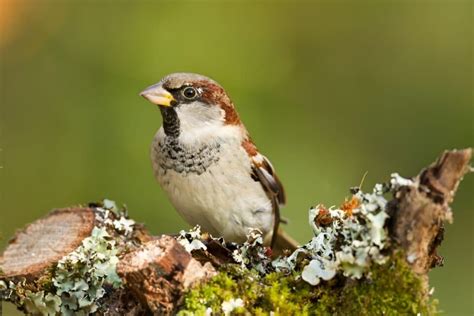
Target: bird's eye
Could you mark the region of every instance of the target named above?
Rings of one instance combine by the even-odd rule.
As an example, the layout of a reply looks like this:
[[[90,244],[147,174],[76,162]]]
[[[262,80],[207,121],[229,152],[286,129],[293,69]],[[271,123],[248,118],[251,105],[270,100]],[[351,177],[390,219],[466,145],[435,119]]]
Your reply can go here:
[[[187,99],[191,100],[196,98],[197,94],[197,92],[195,88],[191,87],[187,87],[182,90],[182,95]]]

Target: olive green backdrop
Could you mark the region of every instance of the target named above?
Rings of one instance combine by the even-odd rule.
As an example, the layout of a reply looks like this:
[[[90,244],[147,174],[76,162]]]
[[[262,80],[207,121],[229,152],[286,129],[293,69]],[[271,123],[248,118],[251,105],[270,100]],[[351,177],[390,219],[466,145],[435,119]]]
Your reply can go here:
[[[391,172],[397,171],[406,176],[414,175],[447,148],[458,148],[473,145],[472,49],[473,7],[470,1],[406,1],[228,2],[88,1],[0,0],[1,40],[1,197],[0,244],[2,248],[15,230],[44,215],[52,208],[108,198],[127,204],[132,218],[145,223],[153,233],[175,232],[188,226],[177,215],[153,178],[149,158],[149,144],[161,121],[158,109],[138,96],[139,91],[170,72],[185,71],[202,73],[219,81],[232,96],[242,118],[261,151],[271,159],[286,188],[289,202],[282,214],[291,220],[286,229],[303,243],[312,235],[306,219],[308,207],[317,203],[338,204],[349,194],[348,187],[358,185],[364,173],[369,171],[364,186],[367,190],[376,182],[385,181]],[[453,204],[454,224],[448,227],[441,253],[446,257],[445,266],[431,273],[435,294],[447,315],[473,315],[473,202],[474,176],[468,176],[463,183]]]

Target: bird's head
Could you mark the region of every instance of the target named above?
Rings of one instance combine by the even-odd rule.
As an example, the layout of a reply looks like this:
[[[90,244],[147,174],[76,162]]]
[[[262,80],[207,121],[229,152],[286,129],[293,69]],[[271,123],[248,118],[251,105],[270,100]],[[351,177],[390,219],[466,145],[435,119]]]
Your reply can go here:
[[[213,126],[236,125],[240,125],[240,120],[232,102],[225,91],[218,83],[211,79],[201,75],[190,73],[174,73],[163,78],[160,82],[145,89],[140,94],[150,102],[159,106],[163,117],[163,121],[166,134],[170,133],[170,130],[167,131],[167,124],[178,125],[178,131],[174,125],[174,133],[178,133],[183,130],[190,132],[197,132],[197,130]]]

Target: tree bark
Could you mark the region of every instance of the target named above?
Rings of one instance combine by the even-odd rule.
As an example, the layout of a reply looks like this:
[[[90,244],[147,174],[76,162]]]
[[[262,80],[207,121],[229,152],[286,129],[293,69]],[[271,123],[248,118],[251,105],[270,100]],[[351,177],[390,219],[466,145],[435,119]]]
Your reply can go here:
[[[154,314],[168,314],[172,313],[175,307],[179,302],[181,294],[193,284],[197,281],[204,280],[216,274],[215,270],[209,263],[202,265],[197,261],[171,236],[163,236],[158,239],[147,242],[139,248],[125,255],[119,263],[117,267],[118,274],[124,281],[125,287],[134,293],[135,297]]]
[[[426,274],[431,268],[441,265],[444,259],[435,252],[443,239],[444,223],[452,221],[452,213],[449,205],[453,200],[458,186],[463,177],[469,170],[469,164],[472,154],[471,149],[448,151],[444,152],[439,159],[427,168],[421,171],[419,175],[414,178],[413,185],[401,187],[389,205],[392,219],[391,234],[392,238],[398,242],[407,255],[407,259],[414,271],[420,274]]]

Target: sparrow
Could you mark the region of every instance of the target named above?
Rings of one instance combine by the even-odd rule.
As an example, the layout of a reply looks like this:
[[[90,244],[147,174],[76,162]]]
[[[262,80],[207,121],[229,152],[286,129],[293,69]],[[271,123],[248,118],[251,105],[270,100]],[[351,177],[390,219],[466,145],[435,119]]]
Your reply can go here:
[[[296,243],[279,228],[280,220],[280,208],[286,201],[284,189],[270,161],[258,150],[241,120],[233,103],[224,89],[215,81],[202,75],[190,73],[172,73],[140,93],[145,99],[158,106],[162,116],[162,125],[158,130],[151,144],[151,160],[155,177],[177,211],[190,225],[197,225],[212,235],[222,237],[227,241],[240,243],[245,241],[250,230],[257,229],[262,233],[267,244],[281,243],[280,247],[293,248]]]

